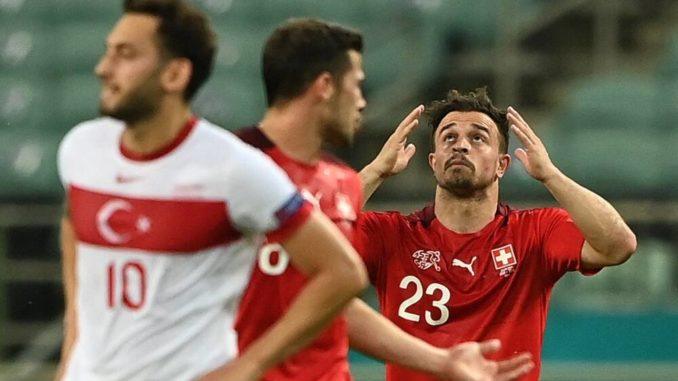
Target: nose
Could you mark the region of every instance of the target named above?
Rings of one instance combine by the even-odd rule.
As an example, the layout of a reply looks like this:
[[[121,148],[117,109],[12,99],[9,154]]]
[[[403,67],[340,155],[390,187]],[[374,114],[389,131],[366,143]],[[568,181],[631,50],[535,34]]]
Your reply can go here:
[[[362,113],[366,107],[367,105],[366,99],[361,95],[358,104],[358,110]]]
[[[454,153],[460,153],[465,155],[469,153],[469,146],[468,141],[467,143],[465,139],[458,139],[452,147]]]
[[[95,75],[100,78],[104,78],[109,75],[110,69],[110,60],[108,59],[106,54],[104,54],[100,59],[96,66],[95,65],[94,71]]]

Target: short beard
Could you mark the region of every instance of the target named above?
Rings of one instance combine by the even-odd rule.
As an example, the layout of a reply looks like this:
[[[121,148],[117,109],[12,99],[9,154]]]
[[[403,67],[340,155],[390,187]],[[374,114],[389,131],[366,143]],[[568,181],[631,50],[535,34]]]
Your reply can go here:
[[[160,101],[162,96],[162,92],[158,83],[159,71],[151,74],[148,79],[130,92],[126,97],[122,99],[118,107],[113,109],[105,109],[100,103],[99,111],[101,115],[111,117],[125,122],[128,126],[150,118],[157,113],[160,107]]]
[[[484,198],[487,189],[492,183],[492,181],[485,182],[487,181],[474,182],[472,178],[466,177],[457,177],[447,181],[436,179],[438,186],[445,190],[457,198],[464,199],[480,199]]]
[[[344,133],[339,122],[335,120],[331,122],[324,125],[322,129],[321,134],[322,141],[324,145],[329,145],[333,147],[340,148],[351,146],[353,142],[353,135]]]

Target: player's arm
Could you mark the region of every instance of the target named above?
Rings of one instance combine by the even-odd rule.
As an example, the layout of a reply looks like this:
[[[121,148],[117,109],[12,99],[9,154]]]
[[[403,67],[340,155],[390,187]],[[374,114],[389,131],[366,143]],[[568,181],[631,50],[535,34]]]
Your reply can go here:
[[[350,244],[329,219],[320,212],[313,211],[307,221],[287,239],[282,241],[282,245],[296,267],[308,276],[308,281],[291,306],[278,322],[248,347],[237,360],[205,376],[201,381],[232,380],[258,380],[265,372],[305,346],[337,315],[354,296],[362,291],[367,285],[367,275],[361,260]]]
[[[508,116],[511,128],[521,142],[524,148],[517,149],[515,155],[524,165],[528,173],[534,178],[542,182],[558,202],[569,214],[574,222],[586,239],[581,254],[583,269],[592,269],[624,263],[635,252],[637,243],[635,235],[620,215],[611,204],[598,195],[576,183],[565,175],[552,163],[542,142],[517,111],[509,107]]]
[[[61,356],[55,380],[61,380],[63,376],[75,343],[78,333],[76,315],[77,311],[76,306],[76,238],[73,227],[67,212],[67,207],[64,207],[64,214],[61,219],[60,228],[60,241],[62,257],[62,279],[65,302],[65,309],[63,325],[64,336],[61,351]]]
[[[359,174],[361,180],[363,195],[363,203],[367,201],[386,178],[399,173],[405,169],[416,150],[414,144],[407,144],[407,139],[409,135],[418,125],[418,119],[425,108],[420,105],[410,112],[401,122],[386,142],[375,159],[362,169]]]
[[[524,353],[504,361],[494,361],[486,359],[485,356],[499,349],[499,342],[495,340],[481,343],[463,343],[450,348],[437,348],[403,331],[392,322],[357,298],[349,304],[345,311],[351,347],[387,363],[393,363],[419,371],[430,373],[443,380],[465,381],[469,380],[486,380],[491,381],[512,380],[530,371],[534,366],[529,353]]]

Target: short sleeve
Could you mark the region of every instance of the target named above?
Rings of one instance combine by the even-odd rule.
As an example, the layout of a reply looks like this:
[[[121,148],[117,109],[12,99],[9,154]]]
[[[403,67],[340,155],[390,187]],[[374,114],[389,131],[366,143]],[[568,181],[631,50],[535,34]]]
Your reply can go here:
[[[236,228],[245,233],[265,233],[272,239],[281,242],[288,238],[300,226],[304,223],[311,214],[312,208],[302,197],[286,175],[274,162],[261,152],[250,147],[242,144],[243,151],[238,164],[226,180],[233,184],[233,194],[229,199],[229,214]]]
[[[546,263],[554,281],[563,276],[566,271],[581,271],[581,252],[585,240],[582,233],[565,210],[560,208],[549,208],[540,210],[539,219],[539,229],[541,234],[542,250]]]
[[[359,215],[355,238],[355,248],[362,258],[365,264],[372,282],[374,284],[378,276],[383,261],[387,253],[386,241],[387,237],[392,237],[393,235],[389,233],[392,229],[392,225],[388,213],[368,212],[364,212]]]
[[[57,168],[60,181],[64,189],[68,189],[69,184],[72,181],[70,173],[73,166],[73,161],[75,153],[74,142],[74,128],[61,140],[57,153]]]

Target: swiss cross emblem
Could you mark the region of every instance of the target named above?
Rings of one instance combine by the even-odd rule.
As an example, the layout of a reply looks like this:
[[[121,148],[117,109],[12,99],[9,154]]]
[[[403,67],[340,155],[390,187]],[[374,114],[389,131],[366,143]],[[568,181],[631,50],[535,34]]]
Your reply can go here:
[[[492,258],[494,263],[495,269],[500,270],[500,276],[506,277],[512,273],[517,262],[517,260],[513,248],[511,244],[491,250]]]

